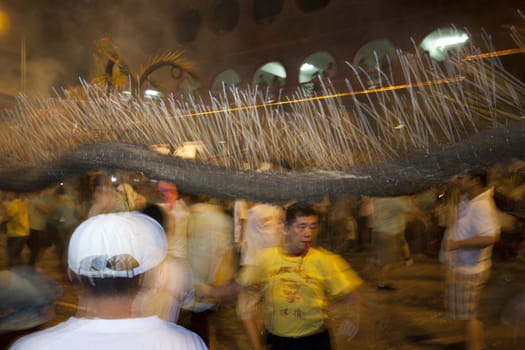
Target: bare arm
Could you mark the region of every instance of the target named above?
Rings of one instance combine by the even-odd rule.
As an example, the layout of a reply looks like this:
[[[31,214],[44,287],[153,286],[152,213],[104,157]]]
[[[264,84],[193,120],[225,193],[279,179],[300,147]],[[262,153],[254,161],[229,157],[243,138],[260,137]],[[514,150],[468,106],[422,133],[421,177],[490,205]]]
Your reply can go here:
[[[330,318],[336,321],[337,326],[334,335],[344,337],[348,340],[353,339],[359,330],[360,318],[360,299],[358,294],[355,290],[354,292],[345,294],[331,301],[331,307]]]
[[[253,288],[244,288],[239,291],[237,302],[237,312],[240,319],[242,320],[244,328],[249,339],[252,349],[256,350],[260,350],[264,349],[261,339],[256,317],[257,313],[257,306],[261,299],[261,293],[257,290]]]
[[[242,319],[243,324],[253,350],[260,350],[264,349],[263,345],[262,344],[260,336],[256,321],[254,318],[249,318],[247,319]]]
[[[228,282],[221,285],[209,285],[196,283],[194,286],[195,288],[195,295],[196,299],[200,300],[211,299],[217,302],[223,302],[229,300],[233,298],[238,294],[240,286],[233,280]]]

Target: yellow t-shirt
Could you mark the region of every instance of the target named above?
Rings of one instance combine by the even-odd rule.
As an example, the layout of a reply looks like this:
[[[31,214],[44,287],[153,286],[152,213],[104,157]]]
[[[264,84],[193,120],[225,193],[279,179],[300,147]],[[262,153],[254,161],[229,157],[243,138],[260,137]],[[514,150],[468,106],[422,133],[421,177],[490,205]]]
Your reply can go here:
[[[324,311],[328,297],[335,297],[351,292],[362,283],[361,279],[341,257],[323,249],[311,248],[305,256],[291,256],[287,254],[279,247],[265,249],[260,256],[258,265],[244,269],[239,277],[239,283],[245,286],[258,285],[263,289],[264,301],[265,327],[270,333],[285,337],[297,337],[311,335],[323,329],[325,316]]]
[[[6,227],[7,229],[7,237],[24,237],[29,235],[29,224],[28,209],[27,205],[25,201],[21,199],[14,199],[10,204],[7,209],[6,213],[8,218]]]

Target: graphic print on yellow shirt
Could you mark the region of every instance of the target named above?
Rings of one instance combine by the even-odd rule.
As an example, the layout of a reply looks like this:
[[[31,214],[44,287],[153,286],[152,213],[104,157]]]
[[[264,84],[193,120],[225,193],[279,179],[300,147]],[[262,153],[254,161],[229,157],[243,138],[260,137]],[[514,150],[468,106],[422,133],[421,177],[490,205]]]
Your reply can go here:
[[[363,282],[344,260],[340,257],[323,249],[311,248],[305,256],[288,256],[281,247],[266,249],[261,255],[260,263],[248,276],[244,276],[244,284],[262,283],[264,287],[264,299],[265,325],[268,331],[279,336],[290,337],[306,336],[317,332],[323,329],[325,316],[324,311],[327,297],[331,297],[350,292],[359,286]]]

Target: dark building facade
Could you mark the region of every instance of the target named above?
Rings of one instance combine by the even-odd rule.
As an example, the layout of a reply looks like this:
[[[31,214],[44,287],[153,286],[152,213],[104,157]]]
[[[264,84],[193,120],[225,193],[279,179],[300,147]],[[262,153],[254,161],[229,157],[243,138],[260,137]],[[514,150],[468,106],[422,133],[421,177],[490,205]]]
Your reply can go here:
[[[44,1],[34,0],[5,0],[0,7],[0,13],[10,20],[0,39],[0,62],[3,68],[0,72],[0,92],[14,96],[22,87],[22,81],[27,81],[27,94],[53,95],[52,87],[58,88],[78,85],[79,77],[88,80],[95,74],[92,58],[96,41],[102,37],[109,37],[120,50],[134,72],[150,57],[165,51],[185,50],[188,58],[199,66],[199,81],[183,85],[190,90],[200,87],[201,92],[221,88],[221,82],[243,86],[265,85],[282,87],[286,94],[324,74],[332,79],[338,90],[345,88],[344,78],[352,73],[346,62],[372,70],[378,62],[383,65],[385,56],[389,56],[389,64],[396,70],[395,51],[413,52],[429,38],[455,34],[456,38],[467,35],[469,41],[483,46],[482,29],[491,34],[496,49],[508,49],[516,46],[509,36],[510,26],[525,27],[525,21],[517,10],[525,8],[525,1],[511,0],[265,0],[115,0]],[[520,55],[504,58],[512,69]],[[21,46],[27,49],[26,58],[22,59]],[[27,72],[20,69],[27,59]],[[524,69],[513,69],[519,74]],[[169,86],[166,92],[176,89]]]
[[[347,62],[358,66],[369,61],[368,66],[373,66],[375,61],[381,61],[381,55],[395,55],[396,50],[415,52],[429,35],[440,30],[451,31],[468,35],[468,40],[483,46],[482,31],[490,32],[496,49],[505,49],[517,46],[510,38],[510,25],[525,25],[517,10],[525,7],[525,1],[481,1],[465,0],[461,1],[373,0],[366,1],[344,0],[239,0],[194,1],[187,0],[174,3],[174,28],[176,40],[200,66],[201,90],[217,89],[221,81],[242,86],[259,84],[267,85],[276,84],[290,90],[311,80],[318,74],[328,74],[339,88],[344,88],[344,79],[350,72]],[[390,65],[396,65],[394,58]]]

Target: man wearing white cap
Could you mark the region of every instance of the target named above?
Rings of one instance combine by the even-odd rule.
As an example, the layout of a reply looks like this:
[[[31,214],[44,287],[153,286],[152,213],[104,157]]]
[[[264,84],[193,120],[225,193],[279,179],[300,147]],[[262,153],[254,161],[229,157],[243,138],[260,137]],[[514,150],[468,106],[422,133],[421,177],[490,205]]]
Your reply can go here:
[[[78,315],[56,326],[19,339],[10,349],[16,350],[37,349],[95,349],[99,350],[112,349],[171,349],[196,350],[207,349],[202,340],[194,333],[176,324],[161,320],[157,316],[141,317],[134,317],[132,310],[134,300],[142,285],[143,274],[159,265],[167,255],[167,242],[162,227],[153,219],[143,214],[131,212],[95,215],[79,226],[72,235],[69,246],[68,264],[71,280],[78,285],[79,295]]]

